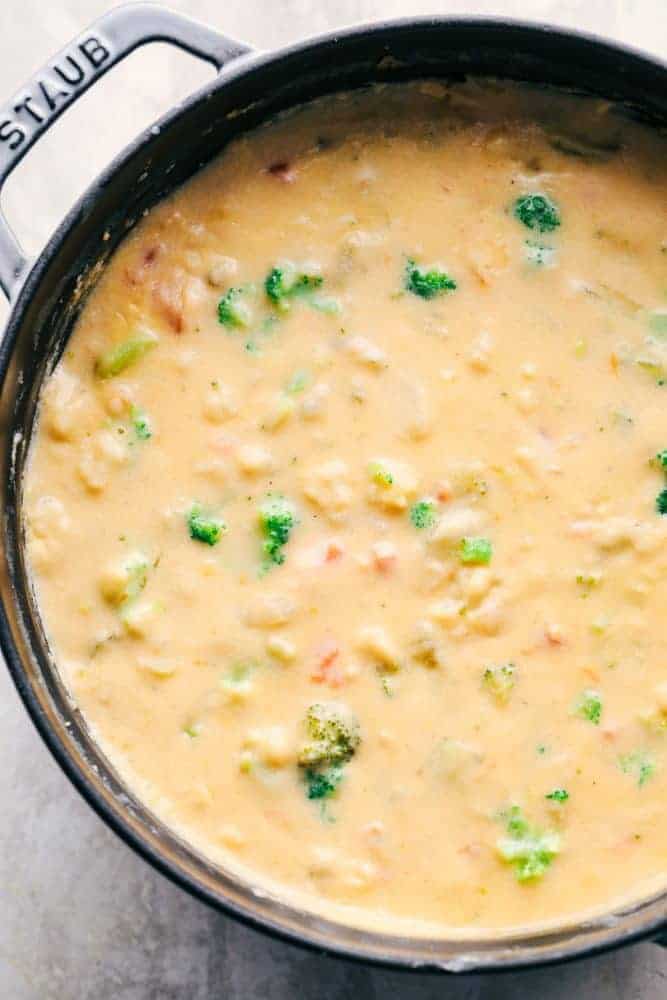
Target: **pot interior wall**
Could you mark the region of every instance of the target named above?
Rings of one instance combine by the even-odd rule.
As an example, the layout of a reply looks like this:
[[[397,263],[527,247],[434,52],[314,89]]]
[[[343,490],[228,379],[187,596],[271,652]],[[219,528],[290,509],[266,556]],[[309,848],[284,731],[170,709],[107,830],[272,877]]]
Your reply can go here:
[[[275,59],[252,60],[244,72],[231,67],[223,75],[224,86],[214,83],[180,113],[174,113],[120,158],[75,208],[53,239],[22,289],[0,351],[2,448],[4,549],[0,572],[4,616],[0,616],[0,639],[18,686],[42,734],[66,771],[106,820],[162,869],[198,893],[297,938],[304,936],[323,946],[331,943],[328,925],[272,901],[253,899],[244,888],[199,858],[130,797],[93,743],[78,712],[69,700],[51,660],[27,580],[20,531],[21,478],[40,384],[60,353],[75,320],[103,265],[125,234],[146,211],[220,151],[230,139],[281,110],[324,93],[368,84],[426,76],[459,79],[468,74],[496,76],[578,89],[625,102],[634,113],[664,127],[667,123],[667,70],[631,54],[619,54],[596,43],[543,30],[489,23],[421,22],[365,31],[289,52]],[[461,947],[440,942],[393,941],[390,948],[368,936],[344,929],[336,931],[336,949],[405,963],[461,963]],[[559,956],[563,948],[574,950],[567,932],[499,950],[493,942],[477,947],[478,965],[517,964]],[[605,947],[610,943],[609,929],[590,930],[576,950]],[[629,918],[623,935],[639,934],[653,918],[656,925],[665,911],[658,905],[639,922]]]

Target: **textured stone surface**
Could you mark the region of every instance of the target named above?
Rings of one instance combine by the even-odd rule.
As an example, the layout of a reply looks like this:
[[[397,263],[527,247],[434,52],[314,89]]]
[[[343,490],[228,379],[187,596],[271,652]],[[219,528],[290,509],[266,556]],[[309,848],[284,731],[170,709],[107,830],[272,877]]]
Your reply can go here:
[[[396,996],[404,1000],[505,1000],[526,995],[544,1000],[664,1000],[667,996],[667,953],[650,944],[560,968],[501,977],[441,978],[374,970],[315,955],[267,939],[214,914],[153,872],[110,833],[74,792],[41,745],[4,671],[0,671],[0,998],[8,1000],[190,1000],[339,1000]],[[27,248],[35,253],[74,198],[127,140],[204,78],[208,71],[188,57],[157,46],[134,55],[70,112],[29,157],[8,186],[3,204]],[[665,0],[489,0],[412,3],[405,0],[231,0],[182,0],[172,5],[265,48],[339,24],[409,13],[477,11],[556,21],[611,35],[667,55]],[[111,4],[98,0],[2,0],[0,7],[0,96],[9,95],[65,41]]]

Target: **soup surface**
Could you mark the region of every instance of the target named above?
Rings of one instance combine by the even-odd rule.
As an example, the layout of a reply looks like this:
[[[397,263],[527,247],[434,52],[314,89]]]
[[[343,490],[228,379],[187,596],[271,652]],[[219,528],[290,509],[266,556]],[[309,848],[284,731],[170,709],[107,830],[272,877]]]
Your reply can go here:
[[[429,81],[326,99],[244,137],[133,230],[105,269],[44,392],[23,493],[26,531],[36,594],[55,658],[89,725],[129,785],[200,851],[269,891],[348,923],[411,933],[474,934],[569,919],[661,888],[667,864],[667,677],[665,608],[667,572],[667,153],[664,141],[605,104],[484,82],[451,86]]]

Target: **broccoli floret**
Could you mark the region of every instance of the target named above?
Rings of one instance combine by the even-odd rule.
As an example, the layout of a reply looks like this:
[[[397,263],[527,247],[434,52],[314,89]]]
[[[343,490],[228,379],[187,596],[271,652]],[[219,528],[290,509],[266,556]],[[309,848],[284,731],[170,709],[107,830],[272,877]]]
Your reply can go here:
[[[488,564],[492,556],[492,544],[489,539],[482,537],[464,537],[461,541],[459,549],[459,557],[461,562],[465,564]]]
[[[565,803],[569,798],[569,794],[566,789],[560,788],[556,788],[550,792],[545,795],[545,799],[561,803]]]
[[[122,567],[122,571],[117,578],[110,581],[105,590],[105,595],[110,602],[118,606],[121,611],[126,610],[136,599],[146,586],[149,572],[149,563],[146,557],[139,551],[130,555]]]
[[[667,310],[661,310],[659,311],[654,311],[649,318],[649,328],[661,340],[667,338]]]
[[[309,380],[309,374],[305,371],[301,370],[294,373],[294,374],[288,382],[286,386],[286,391],[290,394],[297,394],[303,391],[307,387]]]
[[[667,514],[667,488],[665,488],[656,496],[655,506],[657,513],[663,516]]]
[[[267,564],[281,565],[285,559],[283,548],[288,542],[296,522],[295,513],[290,503],[281,497],[271,497],[261,506],[259,514],[259,523],[261,532],[264,537],[262,548]]]
[[[95,372],[98,377],[104,379],[117,376],[128,367],[134,364],[158,343],[158,336],[147,330],[143,330],[132,337],[120,343],[98,358],[95,365]]]
[[[221,325],[231,328],[245,328],[249,326],[252,320],[252,313],[247,303],[243,300],[244,289],[240,287],[231,287],[218,302],[218,319]]]
[[[496,846],[501,858],[513,866],[518,881],[522,882],[535,880],[543,876],[560,850],[560,839],[557,833],[548,831],[544,832],[530,826],[518,806],[513,806],[506,815],[507,836],[499,839]]]
[[[378,462],[370,462],[368,468],[369,475],[372,481],[382,487],[390,487],[394,481],[391,471],[385,466]]]
[[[192,539],[213,546],[217,544],[226,530],[226,524],[221,518],[210,515],[206,515],[198,504],[194,504],[187,516],[187,521],[190,537]]]
[[[331,298],[311,297],[308,302],[311,308],[326,315],[338,315],[341,311],[341,306],[337,299]]]
[[[655,772],[655,763],[651,756],[648,752],[641,750],[635,750],[619,757],[619,765],[623,773],[634,776],[639,787],[641,787],[652,777]]]
[[[587,690],[582,693],[575,706],[575,714],[581,718],[595,725],[599,725],[601,720],[602,708],[602,700],[600,695],[595,691],[591,690]]]
[[[152,434],[151,426],[147,415],[138,407],[134,405],[131,408],[130,415],[136,436],[140,440],[147,440],[151,438]]]
[[[524,245],[525,247],[525,257],[528,262],[538,267],[548,267],[552,266],[555,260],[556,252],[554,248],[540,242],[532,240],[526,240]]]
[[[598,587],[602,580],[602,574],[598,571],[591,571],[585,572],[583,571],[576,574],[576,582],[582,589],[584,598],[595,588]]]
[[[653,459],[650,460],[650,464],[662,469],[667,472],[667,449],[663,449],[655,455]]]
[[[434,525],[436,516],[436,505],[434,500],[426,498],[414,503],[410,509],[409,515],[412,525],[419,530],[429,529]]]
[[[315,703],[309,709],[304,722],[308,738],[299,751],[298,762],[300,766],[312,769],[320,769],[347,763],[355,753],[361,743],[357,720],[346,706],[336,703]]]
[[[256,667],[253,662],[239,661],[232,664],[228,667],[220,681],[220,686],[225,693],[232,696],[232,700],[241,700],[252,692],[253,688],[253,673]]]
[[[282,311],[287,311],[290,307],[290,299],[296,296],[311,292],[322,286],[323,278],[318,275],[311,275],[304,273],[299,273],[290,267],[274,267],[269,273],[265,280],[265,293],[273,305]]]
[[[508,700],[516,680],[516,666],[512,663],[509,663],[487,668],[483,674],[483,682],[485,687],[495,698],[499,702],[504,703]]]
[[[560,211],[558,207],[547,195],[539,194],[528,194],[520,197],[515,201],[513,208],[513,215],[527,228],[543,233],[552,231],[559,227],[561,223]]]
[[[304,774],[306,785],[308,799],[313,800],[320,800],[329,798],[335,793],[343,777],[343,768],[340,766],[335,766],[322,770],[307,768]]]
[[[446,273],[435,268],[426,271],[418,266],[412,258],[407,260],[405,272],[405,288],[410,292],[424,299],[430,299],[442,294],[455,290],[458,283]]]

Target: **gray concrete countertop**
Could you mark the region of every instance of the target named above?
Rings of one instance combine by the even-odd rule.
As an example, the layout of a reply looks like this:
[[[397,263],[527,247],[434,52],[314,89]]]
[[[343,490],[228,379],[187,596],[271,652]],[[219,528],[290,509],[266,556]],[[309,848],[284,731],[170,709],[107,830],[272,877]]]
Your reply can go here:
[[[541,1000],[665,1000],[667,996],[667,952],[650,943],[564,967],[498,977],[443,978],[375,970],[312,954],[266,938],[206,909],[153,871],[110,832],[76,794],[43,747],[0,664],[0,999],[5,1000],[186,1000],[340,1000],[394,995],[404,1000],[483,1000],[539,996]],[[205,79],[208,70],[184,54],[155,45],[130,57],[61,121],[30,155],[7,186],[3,205],[29,252],[36,253],[68,206],[107,161],[143,127]],[[604,33],[663,55],[667,53],[667,0],[301,0],[172,0],[172,5],[233,35],[268,49],[304,35],[364,19],[443,11],[505,14],[551,21]],[[0,7],[0,98],[11,95],[35,69],[91,20],[115,4],[102,0],[2,0]]]

